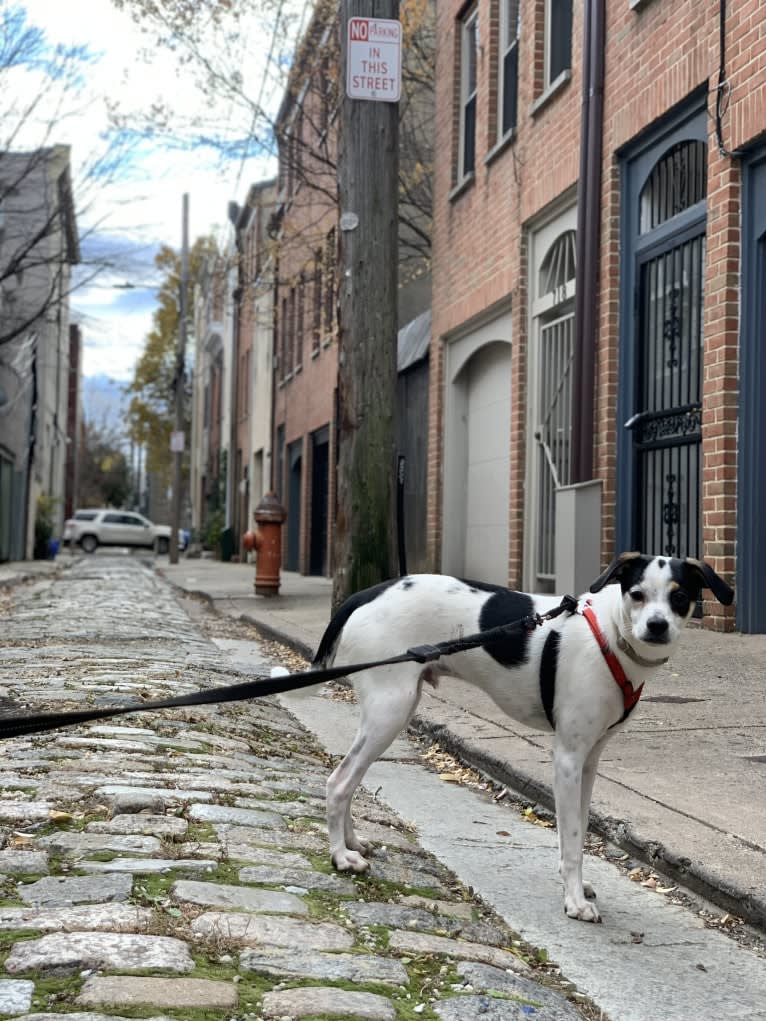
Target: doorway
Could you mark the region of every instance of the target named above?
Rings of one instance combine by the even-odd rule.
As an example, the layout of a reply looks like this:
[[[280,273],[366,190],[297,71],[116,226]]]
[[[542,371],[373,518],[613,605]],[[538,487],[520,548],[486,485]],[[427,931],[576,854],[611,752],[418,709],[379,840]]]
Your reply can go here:
[[[622,337],[618,410],[618,547],[673,557],[699,557],[702,551],[701,490],[703,296],[705,249],[707,178],[706,114],[703,107],[669,121],[644,142],[624,163],[623,227],[626,244],[623,266]]]

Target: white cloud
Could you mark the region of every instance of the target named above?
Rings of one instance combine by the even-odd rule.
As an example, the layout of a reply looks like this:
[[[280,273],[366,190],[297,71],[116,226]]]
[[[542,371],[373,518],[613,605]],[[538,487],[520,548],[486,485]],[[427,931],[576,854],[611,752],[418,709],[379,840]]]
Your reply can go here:
[[[210,151],[166,151],[143,144],[115,179],[87,194],[79,222],[85,253],[91,245],[113,253],[114,274],[76,292],[72,299],[73,318],[83,324],[84,374],[129,378],[151,323],[151,310],[145,301],[125,302],[126,290],[112,285],[130,283],[139,288],[153,281],[152,258],[161,242],[180,248],[182,195],[185,191],[190,196],[190,239],[225,227],[228,201],[243,199],[249,184],[274,173],[273,162],[263,157],[225,166]],[[86,46],[96,56],[77,96],[73,96],[70,109],[58,119],[55,136],[47,140],[71,145],[75,186],[85,164],[100,147],[109,125],[105,97],[118,101],[123,110],[145,110],[157,96],[171,102],[175,113],[192,119],[200,97],[179,77],[174,55],[156,50],[148,64],[141,56],[150,42],[128,15],[103,0],[72,0],[55,4],[48,0],[24,0],[30,21],[44,30],[50,42]],[[252,53],[246,69],[252,90],[263,75],[269,34],[252,24],[248,40]],[[229,113],[223,108],[215,114],[224,121]],[[272,103],[278,102],[278,90],[272,85]]]

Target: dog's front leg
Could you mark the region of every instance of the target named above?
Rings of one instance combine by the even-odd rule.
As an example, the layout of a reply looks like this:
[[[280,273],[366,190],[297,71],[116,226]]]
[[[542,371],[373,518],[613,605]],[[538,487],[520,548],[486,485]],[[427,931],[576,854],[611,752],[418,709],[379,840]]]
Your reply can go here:
[[[581,788],[581,810],[582,838],[584,844],[588,830],[590,804],[601,752],[609,736],[604,736],[593,748],[588,755],[583,768]],[[595,899],[596,895],[595,891],[591,884],[583,879],[583,888],[587,899]]]
[[[585,749],[580,747],[569,747],[557,738],[554,748],[554,786],[560,855],[559,870],[564,885],[565,911],[568,916],[580,920],[594,922],[600,921],[600,915],[594,904],[586,898],[582,877],[582,862],[584,835],[582,806],[583,784],[583,770],[585,763]]]

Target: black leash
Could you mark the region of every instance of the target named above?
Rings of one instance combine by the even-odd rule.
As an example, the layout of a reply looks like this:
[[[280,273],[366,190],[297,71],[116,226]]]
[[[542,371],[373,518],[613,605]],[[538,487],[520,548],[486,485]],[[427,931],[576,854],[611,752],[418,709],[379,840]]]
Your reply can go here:
[[[568,595],[563,597],[560,605],[543,615],[535,614],[481,633],[432,645],[428,644],[412,647],[404,653],[378,661],[305,671],[275,678],[262,678],[233,685],[196,691],[185,695],[133,705],[53,713],[44,713],[0,718],[0,740],[18,736],[40,733],[63,727],[144,711],[223,703],[268,696],[315,685],[369,669],[406,662],[428,663],[445,656],[454,654],[498,641],[517,630],[532,630],[564,612],[575,613],[578,600]]]

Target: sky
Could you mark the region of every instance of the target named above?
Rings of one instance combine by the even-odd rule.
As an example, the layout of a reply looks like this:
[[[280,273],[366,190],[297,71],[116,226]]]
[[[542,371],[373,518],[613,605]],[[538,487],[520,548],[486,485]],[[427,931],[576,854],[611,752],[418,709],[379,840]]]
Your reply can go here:
[[[240,155],[224,160],[206,148],[172,149],[144,141],[130,149],[130,155],[104,184],[77,186],[94,154],[104,148],[104,137],[109,128],[107,100],[126,112],[148,109],[156,98],[168,103],[176,116],[190,118],[204,105],[170,53],[160,48],[108,0],[0,0],[0,5],[14,4],[25,7],[29,21],[43,30],[51,44],[86,46],[92,58],[67,106],[56,110],[54,131],[45,144],[63,143],[71,145],[75,196],[82,249],[87,262],[97,255],[113,266],[71,295],[72,319],[82,325],[84,350],[83,375],[122,381],[130,379],[151,323],[157,280],[152,261],[160,244],[181,248],[182,194],[189,193],[190,241],[212,231],[222,242],[226,235],[228,202],[245,200],[249,185],[275,173],[274,159],[262,152],[243,160]],[[240,26],[240,37],[246,41],[248,55],[243,72],[244,84],[276,112],[281,94],[271,75],[266,76],[269,33],[264,25],[256,21]],[[212,123],[225,125],[233,114],[224,104],[212,110]],[[297,26],[308,7],[306,0],[294,0]],[[81,267],[81,275],[92,272]]]

